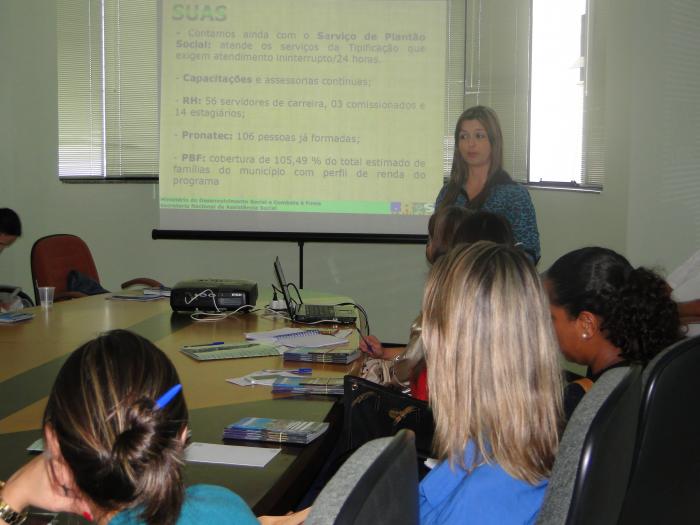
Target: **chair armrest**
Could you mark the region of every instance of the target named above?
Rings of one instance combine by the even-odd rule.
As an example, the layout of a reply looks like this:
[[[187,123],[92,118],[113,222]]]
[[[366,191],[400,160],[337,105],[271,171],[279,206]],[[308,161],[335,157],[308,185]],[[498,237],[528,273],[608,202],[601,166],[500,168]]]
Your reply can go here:
[[[75,291],[67,291],[61,292],[56,294],[54,298],[54,302],[64,301],[76,298],[86,297],[88,295],[81,292]]]
[[[146,287],[150,287],[159,288],[163,286],[163,284],[153,279],[142,277],[138,278],[132,279],[121,284],[121,288],[124,289],[136,285],[140,285]]]

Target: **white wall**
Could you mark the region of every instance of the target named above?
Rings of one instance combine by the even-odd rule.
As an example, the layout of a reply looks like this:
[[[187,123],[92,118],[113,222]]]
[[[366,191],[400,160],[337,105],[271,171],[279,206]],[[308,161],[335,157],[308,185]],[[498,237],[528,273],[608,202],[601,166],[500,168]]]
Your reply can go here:
[[[634,79],[630,128],[634,130],[631,136],[629,210],[627,221],[627,254],[636,262],[671,271],[700,247],[700,30],[700,3],[696,0],[668,0],[664,2],[646,0],[642,2],[643,14],[631,12],[638,25],[628,66]]]
[[[222,277],[252,279],[265,289],[272,280],[272,259],[279,254],[291,281],[297,279],[297,245],[290,243],[246,242],[152,241],[150,231],[158,226],[157,188],[150,184],[68,184],[57,181],[57,113],[55,7],[45,0],[2,0],[0,6],[0,205],[15,208],[22,216],[25,235],[0,256],[0,283],[14,283],[31,290],[29,254],[33,241],[44,235],[60,232],[74,233],[84,238],[92,250],[105,288],[116,289],[120,282],[136,276],[150,276],[170,284],[188,277]],[[648,147],[649,136],[658,136],[660,131],[647,130],[644,125],[662,120],[663,109],[650,104],[657,86],[637,87],[661,80],[648,72],[643,60],[637,56],[637,47],[644,42],[659,13],[651,0],[640,9],[635,0],[622,0],[613,6],[616,23],[611,30],[608,73],[610,81],[608,131],[610,173],[602,194],[590,194],[545,190],[532,190],[543,246],[542,270],[564,252],[583,245],[604,245],[633,255],[632,260],[646,263],[653,253],[654,263],[674,266],[691,251],[689,244],[698,245],[697,213],[684,204],[690,198],[680,191],[681,200],[655,199],[657,173],[654,149]],[[422,284],[426,270],[422,246],[307,244],[305,252],[305,288],[350,295],[368,308],[372,330],[383,340],[406,341],[409,324],[419,309]],[[649,201],[653,201],[655,217],[645,218]],[[650,66],[661,66],[665,57],[656,55]],[[697,133],[698,126],[688,121],[684,130]],[[664,41],[664,35],[655,35],[656,41]]]

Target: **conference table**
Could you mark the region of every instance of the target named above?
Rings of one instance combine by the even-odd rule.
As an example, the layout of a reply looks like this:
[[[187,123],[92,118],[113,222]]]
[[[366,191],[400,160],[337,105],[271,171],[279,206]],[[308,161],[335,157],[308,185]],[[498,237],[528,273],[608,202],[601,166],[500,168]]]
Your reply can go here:
[[[131,330],[151,340],[169,356],[179,373],[190,412],[191,440],[197,442],[221,444],[224,426],[248,416],[331,422],[329,432],[307,446],[287,445],[263,468],[190,463],[185,468],[186,484],[208,483],[226,486],[241,496],[256,514],[284,514],[298,503],[319,471],[338,438],[342,408],[338,397],[324,396],[273,395],[269,386],[240,387],[225,380],[265,369],[298,368],[302,363],[284,362],[281,356],[210,361],[196,361],[179,351],[182,346],[204,344],[215,341],[242,341],[246,332],[266,331],[291,325],[287,319],[263,311],[237,314],[215,322],[195,322],[186,314],[173,313],[167,298],[145,302],[108,300],[109,295],[98,295],[57,303],[48,309],[32,308],[35,318],[22,323],[0,326],[0,479],[6,479],[31,456],[25,449],[41,435],[41,418],[54,378],[69,354],[83,343],[105,331],[118,328]],[[350,365],[310,364],[315,377],[337,377],[358,372],[362,362],[358,360]],[[348,299],[306,292],[305,299],[330,304]],[[281,447],[279,445],[237,441],[236,445]],[[348,345],[357,345],[357,332],[350,336]],[[261,297],[259,306],[268,301]]]

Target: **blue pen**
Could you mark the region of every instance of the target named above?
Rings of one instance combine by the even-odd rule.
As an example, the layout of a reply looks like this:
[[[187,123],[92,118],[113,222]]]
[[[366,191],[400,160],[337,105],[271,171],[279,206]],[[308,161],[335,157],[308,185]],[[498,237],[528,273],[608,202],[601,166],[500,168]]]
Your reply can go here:
[[[300,375],[312,375],[312,368],[299,368],[297,369],[266,369],[262,372],[270,373],[281,372],[285,372]]]
[[[164,407],[180,392],[182,388],[182,384],[177,384],[171,388],[160,397],[156,400],[154,408],[156,410],[162,409]]]
[[[193,345],[186,345],[182,347],[184,348],[193,348],[204,347],[222,345],[226,344],[222,341],[215,341],[217,342],[212,342],[207,344]]]

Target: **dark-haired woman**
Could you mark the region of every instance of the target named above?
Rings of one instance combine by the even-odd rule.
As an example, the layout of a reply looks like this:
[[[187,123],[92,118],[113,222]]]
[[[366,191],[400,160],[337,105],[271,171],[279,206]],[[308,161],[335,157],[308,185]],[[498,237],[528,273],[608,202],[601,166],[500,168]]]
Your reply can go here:
[[[59,372],[49,397],[43,420],[46,451],[16,472],[5,484],[0,497],[9,509],[20,513],[29,505],[50,510],[76,513],[100,524],[147,524],[152,525],[212,523],[258,524],[257,520],[242,499],[226,488],[208,485],[195,485],[185,490],[181,473],[183,450],[187,440],[188,413],[176,370],[165,354],[144,338],[127,331],[113,331],[90,341],[72,353]],[[5,512],[6,520],[0,519],[0,523],[18,523],[20,519]]]
[[[677,304],[672,300],[670,288],[662,278],[650,270],[640,267],[635,269],[624,257],[609,249],[590,247],[573,251],[559,258],[545,273],[545,285],[549,296],[552,319],[562,353],[569,360],[588,367],[587,379],[569,384],[565,391],[565,412],[569,417],[592,383],[609,369],[634,363],[646,364],[663,349],[679,339],[681,335]]]
[[[464,111],[458,119],[455,131],[455,140],[453,162],[449,181],[442,189],[436,199],[436,209],[450,205],[458,205],[477,210],[481,209],[499,214],[506,218],[511,225],[516,242],[536,263],[540,257],[540,243],[534,207],[527,190],[513,180],[503,168],[503,137],[498,117],[492,109],[484,106],[475,106]]]

